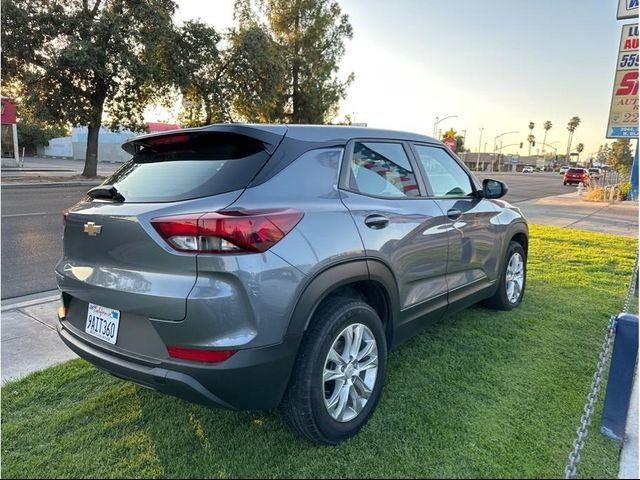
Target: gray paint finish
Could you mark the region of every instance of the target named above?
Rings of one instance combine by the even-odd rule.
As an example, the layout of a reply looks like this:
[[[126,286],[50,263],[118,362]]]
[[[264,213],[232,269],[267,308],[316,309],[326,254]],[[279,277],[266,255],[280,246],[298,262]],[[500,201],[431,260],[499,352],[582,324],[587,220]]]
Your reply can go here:
[[[71,307],[69,317],[59,324],[61,335],[71,348],[115,374],[176,395],[229,406],[274,407],[283,394],[304,331],[319,301],[340,285],[370,280],[384,271],[383,287],[393,304],[389,330],[403,340],[418,332],[427,320],[441,318],[456,300],[474,303],[493,294],[509,241],[515,233],[528,233],[520,211],[505,203],[474,196],[460,199],[435,199],[424,196],[405,199],[393,199],[370,196],[344,188],[345,153],[355,138],[407,141],[443,145],[429,137],[399,132],[344,127],[217,125],[184,132],[225,132],[257,138],[275,161],[256,174],[261,180],[242,190],[187,201],[160,203],[118,203],[83,200],[74,207],[65,230],[64,255],[56,268],[58,284]],[[150,221],[156,217],[224,211],[257,212],[292,208],[302,213],[302,218],[283,239],[263,253],[192,254],[175,251],[155,230]],[[121,330],[116,345],[110,345],[84,334],[87,301],[122,311]],[[165,346],[199,349],[239,350],[230,360],[216,365],[170,359]],[[102,226],[101,234],[92,238],[82,231],[85,223],[91,221]],[[373,228],[367,218],[373,215],[385,216],[388,224]],[[143,137],[126,144],[129,150],[144,148],[145,140],[156,135]],[[254,388],[261,388],[263,400],[244,398]],[[422,195],[427,193],[421,171],[415,170]],[[446,215],[453,207],[461,212],[460,217],[452,220]]]

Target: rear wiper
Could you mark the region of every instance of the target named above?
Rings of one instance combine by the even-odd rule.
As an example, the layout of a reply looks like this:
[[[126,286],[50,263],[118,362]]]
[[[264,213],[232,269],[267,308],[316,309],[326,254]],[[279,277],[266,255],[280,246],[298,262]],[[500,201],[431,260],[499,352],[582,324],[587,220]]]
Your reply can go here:
[[[124,196],[112,185],[99,185],[89,190],[87,193],[88,196],[95,199],[109,199],[113,200],[117,202],[124,202],[125,200]]]

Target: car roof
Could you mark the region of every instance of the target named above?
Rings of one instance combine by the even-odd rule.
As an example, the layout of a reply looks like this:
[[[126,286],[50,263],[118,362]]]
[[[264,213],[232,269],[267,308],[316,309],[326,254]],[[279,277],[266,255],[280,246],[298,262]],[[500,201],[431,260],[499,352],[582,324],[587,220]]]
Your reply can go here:
[[[444,145],[440,141],[428,136],[410,132],[364,127],[349,126],[285,124],[260,124],[227,123],[223,124],[215,124],[202,127],[175,130],[143,135],[133,138],[123,144],[122,148],[130,153],[134,153],[136,145],[144,144],[145,140],[156,137],[188,133],[204,133],[209,132],[234,133],[249,136],[262,141],[266,144],[271,154],[283,137],[299,141],[325,143],[329,142],[344,143],[355,138],[389,140],[401,140]]]

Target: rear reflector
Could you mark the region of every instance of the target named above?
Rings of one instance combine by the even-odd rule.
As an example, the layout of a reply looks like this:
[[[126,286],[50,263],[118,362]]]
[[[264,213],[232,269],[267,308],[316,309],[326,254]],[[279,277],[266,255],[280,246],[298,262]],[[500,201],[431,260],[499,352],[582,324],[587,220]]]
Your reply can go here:
[[[167,348],[169,355],[173,358],[194,361],[215,363],[216,362],[222,362],[228,359],[236,353],[236,350],[207,350],[183,348],[168,346]]]
[[[258,253],[265,252],[288,234],[303,217],[303,212],[291,209],[284,210],[252,211],[230,211],[200,214],[171,216],[152,219],[151,223],[156,230],[168,244],[178,251],[197,253],[239,254],[246,253]]]
[[[63,226],[66,226],[67,221],[70,213],[69,210],[70,209],[64,209],[63,212]]]
[[[58,310],[58,315],[59,319],[64,319],[67,317],[69,309],[70,308],[66,307],[61,306]]]

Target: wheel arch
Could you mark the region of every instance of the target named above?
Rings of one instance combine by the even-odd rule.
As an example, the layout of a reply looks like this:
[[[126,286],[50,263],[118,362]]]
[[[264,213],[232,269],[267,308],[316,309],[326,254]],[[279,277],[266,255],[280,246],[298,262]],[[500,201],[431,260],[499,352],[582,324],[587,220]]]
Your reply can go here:
[[[335,295],[349,296],[362,299],[373,307],[381,318],[384,326],[388,345],[392,345],[393,338],[399,312],[399,296],[396,280],[390,268],[380,261],[368,259],[358,259],[330,266],[314,276],[305,287],[294,308],[289,324],[286,335],[291,336],[302,337],[308,328],[315,312],[325,299]]]

